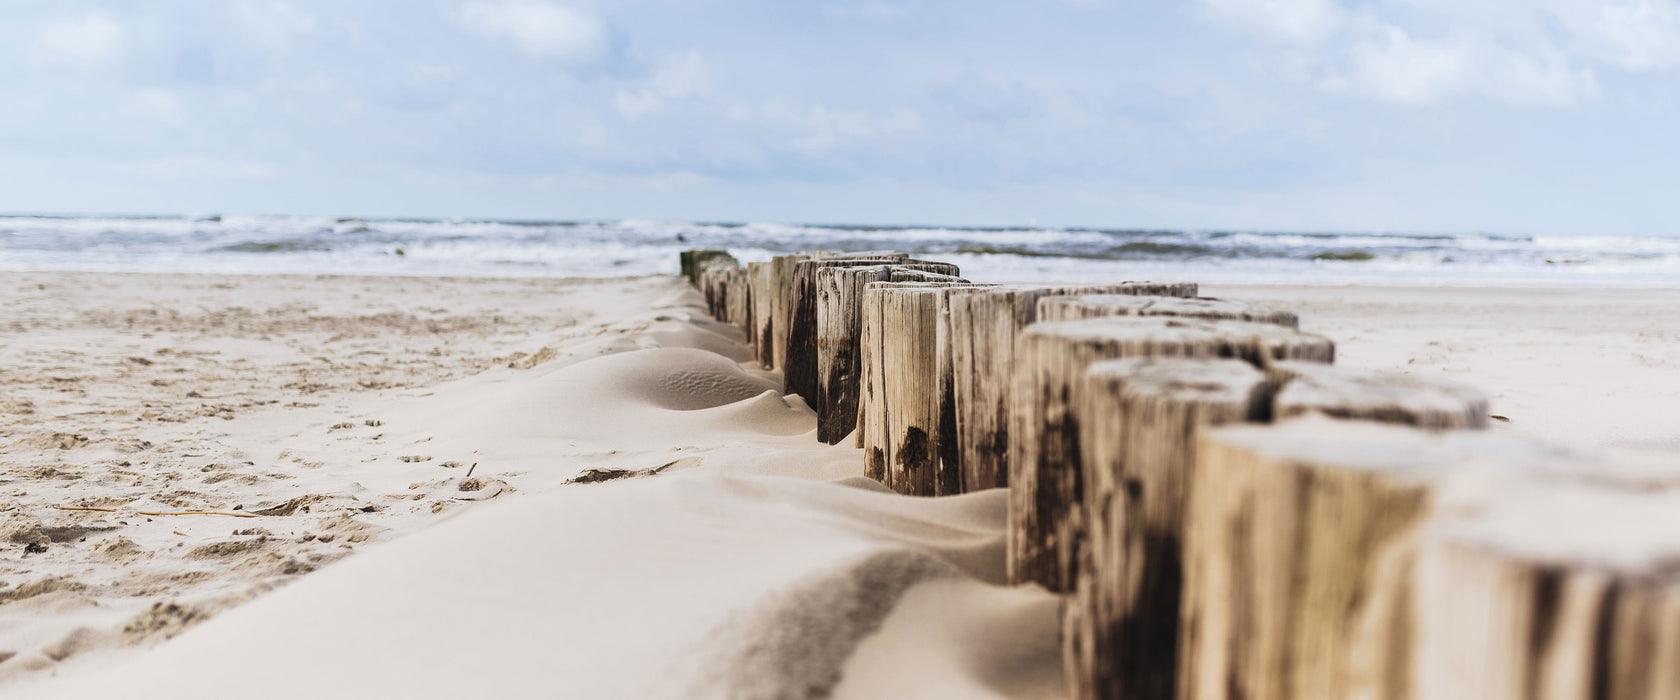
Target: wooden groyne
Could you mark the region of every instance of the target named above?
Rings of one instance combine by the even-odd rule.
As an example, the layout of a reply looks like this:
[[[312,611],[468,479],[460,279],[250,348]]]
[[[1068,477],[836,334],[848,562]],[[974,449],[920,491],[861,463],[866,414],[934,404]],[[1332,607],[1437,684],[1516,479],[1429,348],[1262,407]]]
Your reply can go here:
[[[1194,283],[1120,282],[1104,285],[999,285],[964,280],[955,266],[889,252],[789,254],[742,266],[725,251],[690,251],[682,265],[715,316],[745,328],[759,365],[783,370],[787,393],[797,393],[817,412],[819,441],[857,444],[864,472],[901,494],[931,497],[1007,487],[1010,504],[1006,570],[1010,581],[1063,594],[1063,663],[1072,697],[1164,700],[1680,698],[1680,576],[1680,481],[1623,474],[1597,459],[1555,451],[1489,431],[1486,397],[1464,384],[1396,372],[1337,366],[1331,340],[1298,330],[1300,318],[1288,309],[1201,297]]]

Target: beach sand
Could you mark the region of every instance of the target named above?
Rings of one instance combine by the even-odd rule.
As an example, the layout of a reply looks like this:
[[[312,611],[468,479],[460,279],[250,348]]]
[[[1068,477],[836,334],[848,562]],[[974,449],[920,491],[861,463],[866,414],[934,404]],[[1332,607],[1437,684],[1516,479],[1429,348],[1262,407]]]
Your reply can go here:
[[[0,690],[8,697],[631,697],[1059,697],[1057,599],[1037,589],[1001,587],[1006,496],[1001,490],[944,499],[901,498],[864,479],[858,450],[816,444],[813,413],[797,398],[779,396],[777,376],[745,367],[741,331],[705,318],[699,297],[673,277],[597,281],[40,273],[0,273],[0,519]],[[1502,430],[1660,461],[1680,454],[1680,432],[1670,420],[1680,389],[1680,291],[1209,287],[1204,295],[1279,302],[1300,312],[1303,328],[1336,339],[1342,364],[1447,374],[1488,391]],[[190,510],[253,514],[143,516]]]
[[[1324,334],[1337,342],[1337,364],[1448,376],[1485,391],[1495,416],[1494,428],[1544,441],[1614,454],[1630,460],[1662,460],[1680,466],[1680,354],[1680,289],[1538,289],[1257,286],[1203,286],[1202,295],[1281,304],[1298,312],[1303,330]]]

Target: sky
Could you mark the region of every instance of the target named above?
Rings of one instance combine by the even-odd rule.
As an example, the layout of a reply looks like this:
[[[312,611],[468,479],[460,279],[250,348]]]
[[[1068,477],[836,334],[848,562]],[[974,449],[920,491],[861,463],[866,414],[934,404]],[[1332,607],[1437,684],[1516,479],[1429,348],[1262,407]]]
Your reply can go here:
[[[1635,235],[1680,235],[1674,209],[1680,132],[1680,0],[1326,0],[773,2],[749,0],[0,0],[0,212],[201,213],[996,225]]]

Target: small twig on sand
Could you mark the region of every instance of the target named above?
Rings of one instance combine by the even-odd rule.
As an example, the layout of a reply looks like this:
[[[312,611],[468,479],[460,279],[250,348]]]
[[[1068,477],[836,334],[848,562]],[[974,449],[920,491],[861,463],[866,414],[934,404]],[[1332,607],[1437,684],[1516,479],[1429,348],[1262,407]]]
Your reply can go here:
[[[89,511],[112,512],[116,512],[115,508],[93,507],[71,506],[56,505],[53,507],[59,510],[76,511]]]
[[[473,471],[476,467],[477,463],[475,462],[469,467],[469,471],[466,474],[464,478],[468,478],[471,477]]]
[[[633,470],[614,468],[595,468],[587,469],[579,475],[565,482],[565,484],[590,484],[629,478],[634,478],[657,475],[681,461],[675,460],[653,468]]]
[[[161,512],[148,511],[137,511],[139,515],[156,516],[206,515],[214,515],[247,518],[251,518],[260,517],[254,514],[229,512],[200,511]]]

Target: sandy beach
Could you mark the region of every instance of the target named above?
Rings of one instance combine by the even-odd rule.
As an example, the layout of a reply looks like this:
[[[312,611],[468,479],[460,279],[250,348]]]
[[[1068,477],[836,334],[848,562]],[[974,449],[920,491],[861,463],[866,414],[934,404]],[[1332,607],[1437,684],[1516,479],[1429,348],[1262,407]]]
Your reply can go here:
[[[0,273],[0,569],[0,689],[9,697],[295,697],[301,675],[317,696],[790,697],[928,697],[1061,697],[1057,599],[1039,589],[1002,586],[1005,493],[996,490],[937,500],[900,497],[865,479],[859,450],[816,443],[814,415],[799,398],[780,396],[778,376],[751,368],[741,331],[705,317],[700,297],[671,276],[589,281],[451,278],[46,273]],[[1657,463],[1680,455],[1680,429],[1671,419],[1680,382],[1680,290],[1206,286],[1203,295],[1279,304],[1299,312],[1302,328],[1336,340],[1339,364],[1449,375],[1488,392],[1498,430]]]

